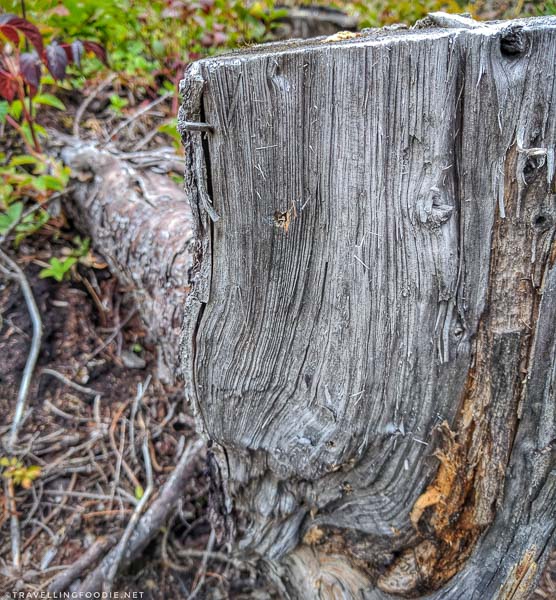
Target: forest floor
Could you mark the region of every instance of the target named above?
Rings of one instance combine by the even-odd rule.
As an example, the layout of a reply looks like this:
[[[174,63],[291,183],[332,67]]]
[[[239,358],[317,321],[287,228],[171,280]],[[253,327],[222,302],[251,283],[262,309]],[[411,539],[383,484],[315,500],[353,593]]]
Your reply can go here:
[[[0,520],[0,592],[45,590],[62,567],[73,563],[99,536],[121,536],[140,494],[136,488],[145,486],[145,476],[136,455],[140,454],[139,432],[130,430],[131,413],[138,405],[151,441],[150,452],[156,490],[163,484],[183,447],[195,437],[193,420],[186,407],[181,386],[166,386],[156,380],[156,357],[130,296],[107,270],[79,267],[79,280],[58,282],[36,276],[45,257],[51,255],[50,241],[38,237],[20,247],[20,263],[24,263],[42,319],[44,331],[41,352],[29,398],[30,411],[18,438],[25,449],[25,462],[41,466],[41,474],[31,490],[17,489],[16,504],[20,519],[22,577],[10,576],[11,548],[8,511],[3,510]],[[187,484],[176,517],[118,582],[114,590],[143,591],[145,599],[190,598],[194,589],[201,598],[254,598],[255,581],[251,572],[243,572],[224,559],[218,547],[208,548],[210,532],[206,509],[208,484],[203,456],[196,456],[195,475]],[[0,413],[8,424],[29,349],[32,326],[20,289],[15,283],[1,282],[0,287],[0,313],[3,319],[0,334]],[[82,387],[78,390],[50,374],[55,371]],[[76,234],[66,227],[64,234]]]

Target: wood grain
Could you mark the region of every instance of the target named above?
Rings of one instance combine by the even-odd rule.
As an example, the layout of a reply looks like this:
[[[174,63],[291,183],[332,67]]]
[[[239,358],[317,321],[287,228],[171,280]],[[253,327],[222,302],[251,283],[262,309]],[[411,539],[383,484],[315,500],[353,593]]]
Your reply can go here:
[[[386,598],[392,595],[434,598],[526,598],[555,536],[555,301],[554,190],[556,18],[523,21],[435,27],[406,31],[371,31],[362,35],[269,45],[196,63],[185,73],[181,122],[202,120],[214,128],[209,134],[181,129],[188,156],[186,188],[197,224],[196,281],[187,305],[182,344],[182,363],[201,432],[211,441],[215,459],[213,503],[218,521],[244,556],[260,560],[287,598]],[[452,22],[434,15],[430,24]]]

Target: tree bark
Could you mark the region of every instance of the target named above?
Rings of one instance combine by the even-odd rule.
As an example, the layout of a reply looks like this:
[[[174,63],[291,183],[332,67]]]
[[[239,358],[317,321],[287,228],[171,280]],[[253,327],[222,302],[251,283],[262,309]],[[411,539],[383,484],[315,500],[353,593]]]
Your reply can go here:
[[[190,208],[185,200],[181,186],[175,185],[169,177],[132,164],[129,158],[101,149],[97,145],[70,138],[64,139],[63,160],[70,166],[77,185],[65,207],[75,224],[94,240],[95,245],[107,260],[111,270],[133,295],[152,341],[156,343],[158,351],[158,377],[164,381],[173,382],[179,369],[177,349],[179,342],[185,299],[189,291],[189,281],[192,262],[193,227]],[[146,153],[139,153],[132,158],[141,163]],[[164,162],[163,156],[157,160],[157,166]]]
[[[195,281],[186,303],[181,354],[187,389],[200,429],[211,444],[212,519],[245,557],[260,561],[286,598],[311,599],[416,597],[449,600],[527,598],[555,539],[556,511],[556,378],[555,118],[556,18],[482,24],[437,14],[431,28],[338,35],[328,39],[270,45],[195,63],[185,74],[180,124],[186,150],[186,188],[196,227]]]

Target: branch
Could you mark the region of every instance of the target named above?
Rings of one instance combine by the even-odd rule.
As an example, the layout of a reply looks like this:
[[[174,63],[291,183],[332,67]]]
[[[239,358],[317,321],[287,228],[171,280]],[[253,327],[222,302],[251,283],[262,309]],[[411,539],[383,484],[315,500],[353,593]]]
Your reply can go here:
[[[35,301],[31,287],[22,269],[18,266],[16,262],[0,249],[0,258],[9,268],[0,267],[6,276],[18,281],[25,299],[32,322],[33,330],[32,343],[21,381],[8,443],[8,449],[12,449],[16,443],[24,412],[26,406],[26,402],[33,373],[38,357],[40,350],[42,335],[42,323],[38,308]]]
[[[172,512],[182,494],[185,483],[190,479],[194,472],[195,464],[193,459],[198,455],[204,445],[202,440],[198,439],[186,448],[174,470],[162,488],[160,494],[139,521],[130,537],[126,552],[118,566],[120,571],[134,560],[157,534]],[[116,547],[104,558],[100,564],[85,580],[78,591],[83,594],[101,592],[103,581],[107,578],[113,563],[118,559],[119,551]]]
[[[135,509],[120,541],[115,550],[115,555],[105,580],[103,592],[109,593],[118,570],[131,537],[137,525],[141,515],[153,491],[153,474],[148,445],[148,434],[143,437],[143,456],[145,464],[147,479],[147,486],[140,500]]]
[[[96,563],[100,556],[110,548],[117,540],[112,536],[98,538],[79,558],[65,570],[54,578],[50,584],[48,590],[50,594],[62,593],[92,564]]]

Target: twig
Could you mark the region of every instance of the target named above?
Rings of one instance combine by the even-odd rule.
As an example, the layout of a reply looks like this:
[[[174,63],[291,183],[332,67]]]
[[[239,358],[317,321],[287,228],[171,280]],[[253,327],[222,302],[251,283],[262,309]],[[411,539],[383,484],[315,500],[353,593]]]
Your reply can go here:
[[[135,486],[140,486],[139,482],[133,471],[128,464],[123,456],[123,452],[118,449],[115,438],[115,429],[120,418],[130,401],[128,400],[119,408],[113,418],[109,431],[109,437],[112,448],[122,465],[129,479],[133,484]],[[125,438],[125,424],[123,421],[123,436],[119,439]],[[120,444],[124,444],[125,440],[124,441]]]
[[[108,77],[103,80],[90,94],[82,103],[79,107],[76,113],[73,124],[73,134],[75,138],[80,138],[79,128],[83,115],[89,105],[98,95],[102,91],[117,77],[117,73],[111,73]]]
[[[104,585],[103,592],[110,592],[112,587],[113,582],[132,534],[149,499],[153,491],[153,475],[148,446],[148,437],[146,434],[143,440],[143,457],[145,464],[147,483],[145,490],[130,519],[122,537],[116,548],[116,553],[112,564],[108,572]]]
[[[67,502],[67,497],[64,497],[58,505],[43,519],[42,524],[46,525],[54,519],[61,511]],[[23,546],[23,550],[26,550],[29,546],[40,533],[41,529],[36,529],[25,542]],[[73,473],[72,477],[68,486],[68,489],[63,493],[69,495],[73,489],[77,480],[77,474]],[[44,493],[49,493],[45,490],[43,490]]]
[[[130,117],[119,125],[108,135],[103,143],[98,147],[102,148],[111,140],[122,130],[128,126],[140,117],[154,108],[165,100],[171,95],[169,91],[157,99],[137,111]]]
[[[204,552],[201,564],[199,571],[200,577],[195,586],[191,594],[189,595],[188,600],[192,600],[196,598],[204,583],[206,576],[206,570],[208,559],[213,547],[216,540],[216,535],[214,529],[211,529],[211,531],[205,552]]]
[[[106,501],[110,500],[110,496],[102,494],[97,494],[89,492],[76,491],[56,490],[46,490],[43,492],[47,495],[62,496],[71,496],[81,498],[85,498],[97,500],[102,501]],[[136,503],[135,499],[132,503],[131,497],[127,499],[131,504]]]
[[[42,335],[42,323],[38,308],[30,285],[22,269],[6,254],[0,248],[0,258],[4,263],[8,265],[9,269],[2,268],[6,275],[18,281],[27,305],[28,310],[31,318],[33,329],[33,333],[31,347],[24,370],[19,390],[8,444],[8,448],[11,449],[16,445],[18,435],[26,405],[27,398],[33,373],[38,357],[40,350]]]
[[[120,446],[116,451],[117,459],[115,472],[114,477],[111,488],[110,496],[109,509],[113,508],[112,507],[116,491],[120,481],[121,467],[123,459],[123,454],[125,443],[125,422],[122,421],[121,425]]]
[[[21,537],[19,525],[19,518],[17,512],[13,479],[9,478],[4,479],[5,487],[5,493],[8,503],[8,508],[10,515],[10,528],[11,542],[12,564],[13,568],[16,573],[19,573],[21,566]]]
[[[87,362],[91,360],[108,346],[117,336],[123,328],[131,319],[136,313],[137,309],[135,307],[119,325],[116,329],[113,334],[112,334],[96,348],[91,353],[87,355],[86,360]]]
[[[121,561],[119,567],[123,568],[131,563],[157,534],[176,506],[183,492],[183,486],[193,474],[195,469],[194,459],[203,447],[203,441],[199,439],[187,446],[173,472],[163,486],[158,496],[153,502],[151,506],[140,519],[130,537],[125,555]],[[102,585],[117,555],[117,549],[113,549],[93,572],[91,572],[78,590],[82,593],[93,593],[101,591]]]
[[[135,430],[134,423],[141,401],[144,396],[149,385],[151,380],[151,375],[149,374],[146,379],[143,383],[139,382],[137,386],[137,391],[136,396],[133,403],[132,408],[130,420],[130,436],[131,446],[130,446],[132,457],[135,463],[137,463],[137,458],[135,448]]]
[[[51,412],[65,419],[71,420],[79,422],[89,422],[91,418],[85,417],[77,417],[65,412],[54,405],[48,400],[44,400],[43,406]]]
[[[143,148],[149,144],[155,136],[160,134],[159,128],[155,128],[145,136],[143,138],[139,143],[134,146],[137,151]],[[165,124],[169,122],[169,120],[162,123]]]
[[[49,368],[43,368],[40,373],[41,377],[44,374],[52,376],[59,380],[68,386],[79,392],[93,396],[100,396],[102,393],[95,390],[78,384],[72,381],[68,378],[59,372]]]
[[[54,594],[63,592],[89,567],[97,562],[101,556],[116,542],[116,538],[112,536],[98,538],[81,556],[72,564],[67,567],[65,571],[56,576],[51,582],[48,589],[50,594]]]

